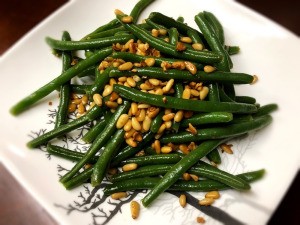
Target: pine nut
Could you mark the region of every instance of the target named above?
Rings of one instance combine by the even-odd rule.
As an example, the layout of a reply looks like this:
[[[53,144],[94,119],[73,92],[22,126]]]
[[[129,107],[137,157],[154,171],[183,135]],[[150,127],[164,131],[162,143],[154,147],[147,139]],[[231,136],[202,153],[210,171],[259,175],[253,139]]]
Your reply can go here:
[[[188,146],[188,150],[191,151],[196,149],[196,145],[195,142],[191,142]]]
[[[172,152],[172,148],[169,146],[165,146],[161,147],[160,151],[161,149],[161,153],[167,154],[171,152]]]
[[[150,129],[151,123],[152,121],[150,117],[149,116],[145,116],[145,118],[142,125],[142,129],[145,131],[149,131]]]
[[[172,121],[165,121],[164,123],[166,127],[166,129],[170,129],[172,126]]]
[[[139,122],[136,117],[133,117],[132,120],[132,128],[137,131],[140,131],[142,128]]]
[[[160,109],[155,107],[151,106],[153,107],[148,108],[147,112],[147,116],[152,119],[152,118],[156,117],[160,110],[158,110]]]
[[[121,71],[127,71],[132,69],[133,65],[131,62],[127,62],[122,64],[117,68]]]
[[[186,195],[182,194],[181,194],[179,198],[179,202],[182,207],[184,208],[185,207],[187,202],[186,201]]]
[[[86,110],[83,104],[81,102],[78,106],[78,113],[80,114],[84,114]]]
[[[146,61],[145,62],[148,67],[150,67],[154,65],[155,63],[155,59],[153,58],[148,58],[144,60]]]
[[[127,78],[128,77],[119,77],[118,80],[120,82],[126,82]]]
[[[161,81],[157,79],[153,78],[150,78],[149,81],[152,85],[156,86],[160,85]]]
[[[115,15],[124,15],[124,14],[121,10],[117,9],[114,10]]]
[[[94,101],[96,105],[101,106],[102,106],[103,102],[102,104],[102,98],[100,94],[97,93],[93,95],[93,101]]]
[[[158,134],[162,134],[166,128],[166,125],[164,124],[162,124],[157,132]]]
[[[159,140],[155,140],[154,143],[153,148],[154,148],[156,153],[159,154],[161,153],[161,145]]]
[[[177,111],[174,117],[174,121],[176,122],[180,122],[183,118],[183,110],[178,110],[180,111]]]
[[[150,82],[149,84],[143,83],[140,85],[141,90],[152,90],[154,88],[152,84],[151,86]]]
[[[131,87],[135,87],[136,85],[136,83],[132,77],[128,77],[126,81]]]
[[[206,222],[204,218],[202,217],[197,217],[196,221],[197,219],[197,223],[202,223],[202,224]]]
[[[152,29],[151,32],[152,36],[157,37],[159,36],[159,30],[156,29]]]
[[[167,83],[165,87],[163,88],[165,88],[165,92],[171,91],[170,90],[172,87],[174,83],[174,79],[170,79]]]
[[[131,77],[133,78],[135,82],[137,82],[141,81],[141,78],[139,76],[135,75]]]
[[[222,150],[223,151],[227,153],[228,154],[233,154],[233,151],[231,147],[233,146],[231,145],[225,144],[221,144],[220,147]]]
[[[214,199],[210,198],[205,198],[199,201],[200,206],[201,205],[204,206],[208,206],[213,204],[214,203]]]
[[[187,131],[188,131],[194,135],[198,134],[197,133],[197,129],[190,123],[188,125]]]
[[[146,114],[146,110],[144,109],[140,109],[140,112],[138,116],[135,117],[138,119],[136,120],[140,122],[144,121]]]
[[[189,88],[185,88],[183,92],[182,97],[184,99],[190,99],[191,93],[190,89]]]
[[[176,51],[182,51],[186,50],[186,45],[183,43],[179,41],[176,43]]]
[[[180,144],[179,146],[179,150],[184,154],[189,154],[190,152],[187,145],[185,144]]]
[[[203,50],[203,45],[200,43],[195,43],[193,44],[192,45],[193,49],[195,50],[199,50],[199,51]]]
[[[116,125],[117,129],[120,129],[124,127],[124,126],[128,121],[129,120],[129,116],[126,114],[122,114],[118,119]]]
[[[133,147],[137,147],[137,143],[132,137],[128,137],[130,138],[125,139],[125,141],[129,146]],[[133,131],[135,132],[134,129]],[[132,134],[133,136],[133,133]]]
[[[172,64],[172,68],[182,70],[186,69],[185,68],[185,63],[182,61],[176,61],[178,62],[173,62]]]
[[[184,62],[187,70],[193,75],[195,75],[197,72],[197,68],[193,63],[186,61]]]
[[[162,120],[165,121],[169,121],[173,120],[174,116],[175,118],[175,113],[169,113],[164,115],[163,114]]]
[[[135,141],[140,142],[144,139],[143,138],[141,134],[142,133],[137,132],[135,133],[134,133],[133,137]]]
[[[217,191],[212,191],[208,192],[205,196],[207,198],[217,199],[220,198],[220,193]]]
[[[102,94],[103,97],[105,97],[109,95],[113,92],[113,87],[109,85],[106,85]]]
[[[138,218],[140,210],[140,206],[138,202],[134,201],[131,201],[130,205],[131,215],[133,219],[134,219]]]
[[[73,99],[71,102],[77,105],[81,103],[82,102],[81,99],[77,98],[78,99]]]
[[[134,132],[136,132],[133,128],[132,129],[126,132],[125,131],[124,138],[126,139],[126,143],[127,142],[127,139],[131,138],[133,136]],[[130,141],[128,141],[128,142],[132,142]]]
[[[132,127],[132,123],[130,119],[128,119],[128,120],[124,126],[124,128],[123,126],[124,131],[130,131]]]
[[[204,100],[208,94],[209,92],[209,88],[205,86],[204,86],[200,92],[199,98],[201,99],[199,100]]]
[[[137,103],[133,102],[132,104],[131,102],[131,111],[132,115],[136,115],[138,111],[138,107]]]
[[[70,103],[68,107],[68,112],[70,113],[75,112],[76,108],[76,104],[72,103]]]
[[[170,68],[171,68],[172,65],[169,63],[165,61],[164,60],[161,64],[161,66],[163,69],[163,71],[165,71]]]
[[[138,104],[138,109],[147,109],[151,107],[151,105],[147,104]]]
[[[157,88],[159,89],[155,90],[155,94],[158,95],[163,95],[164,93],[164,92],[161,88]]]
[[[210,73],[216,70],[216,68],[212,66],[208,65],[207,65],[205,66],[204,67],[204,72],[209,73]]]
[[[167,30],[165,29],[159,29],[158,32],[159,30],[159,35],[163,36],[167,34]]]
[[[190,174],[190,176],[194,181],[198,181],[199,179],[199,177],[198,176],[194,174]]]
[[[191,95],[194,96],[198,97],[200,94],[198,90],[192,89],[191,90]]]
[[[116,109],[118,107],[118,103],[116,102],[109,101],[105,102],[105,105],[111,109]]]
[[[190,43],[188,44],[192,43],[192,39],[189,37],[182,37],[181,36],[180,41],[186,43]]]
[[[182,176],[183,180],[188,181],[192,178],[191,177],[189,173],[184,173]]]
[[[118,99],[119,97],[119,96],[116,92],[112,92],[110,97],[109,100],[110,101],[114,101]]]
[[[131,171],[137,169],[138,165],[139,164],[133,163],[128,163],[130,164],[126,164],[122,167],[122,171],[126,172],[127,171]]]
[[[117,104],[119,104],[119,105],[123,103],[123,101],[121,97],[120,96],[117,100]]]
[[[83,95],[81,99],[81,101],[83,105],[87,105],[88,103],[88,96],[87,95]]]
[[[111,196],[112,199],[117,200],[122,198],[126,198],[127,197],[127,193],[125,192],[116,192],[118,193],[113,193]]]
[[[132,23],[133,21],[133,17],[131,16],[126,16],[122,17],[121,21],[124,23]]]

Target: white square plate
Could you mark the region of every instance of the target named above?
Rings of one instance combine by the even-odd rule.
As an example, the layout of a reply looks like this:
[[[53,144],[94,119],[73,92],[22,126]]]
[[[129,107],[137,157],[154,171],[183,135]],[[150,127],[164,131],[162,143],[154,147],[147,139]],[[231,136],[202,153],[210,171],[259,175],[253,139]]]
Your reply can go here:
[[[192,18],[199,12],[205,10],[213,12],[223,24],[228,45],[240,45],[241,53],[232,57],[234,65],[233,71],[259,75],[259,82],[254,85],[245,85],[237,87],[237,95],[247,95],[255,97],[262,105],[273,102],[279,104],[279,110],[273,114],[274,121],[270,126],[240,142],[235,144],[235,154],[231,157],[225,157],[221,168],[235,174],[265,168],[267,172],[263,179],[253,184],[250,192],[224,191],[221,198],[211,207],[196,209],[189,204],[184,210],[179,206],[177,198],[169,194],[164,194],[149,208],[142,208],[140,217],[133,222],[130,214],[128,201],[114,202],[108,198],[101,203],[103,195],[100,189],[97,193],[88,185],[67,192],[58,181],[58,174],[65,174],[64,168],[70,169],[73,163],[54,157],[50,157],[43,151],[26,149],[26,142],[43,130],[52,128],[53,112],[57,106],[57,94],[53,94],[28,111],[17,117],[11,116],[8,111],[11,106],[23,97],[60,74],[61,68],[60,61],[52,55],[44,40],[46,35],[59,39],[63,30],[69,31],[73,39],[77,40],[114,17],[114,9],[118,8],[128,13],[138,0],[127,1],[123,0],[117,1],[80,0],[69,2],[31,31],[2,56],[0,63],[0,72],[2,79],[1,93],[2,97],[0,154],[1,160],[22,185],[39,201],[60,224],[78,225],[99,224],[196,224],[196,216],[203,216],[206,220],[206,224],[234,223],[265,224],[273,213],[289,186],[299,167],[299,146],[297,141],[300,123],[300,107],[296,100],[300,95],[300,81],[298,71],[300,44],[299,38],[290,32],[264,17],[233,1],[217,0],[187,0],[183,1],[157,0],[143,12],[141,18],[146,18],[151,11],[158,11],[173,17],[183,16],[188,24],[197,28]],[[144,194],[139,194],[135,197],[138,201]],[[203,197],[203,193],[194,194],[199,198]],[[52,106],[47,104],[53,100]]]

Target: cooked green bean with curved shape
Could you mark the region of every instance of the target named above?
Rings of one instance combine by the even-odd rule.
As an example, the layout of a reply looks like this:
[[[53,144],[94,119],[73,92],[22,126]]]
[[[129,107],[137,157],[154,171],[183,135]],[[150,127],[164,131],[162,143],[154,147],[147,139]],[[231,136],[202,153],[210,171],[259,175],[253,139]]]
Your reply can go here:
[[[180,126],[183,127],[188,127],[190,122],[193,126],[195,126],[203,124],[225,123],[232,121],[233,117],[232,113],[224,112],[212,112],[210,113],[200,113],[192,116],[192,117],[185,119],[184,119],[180,122]]]

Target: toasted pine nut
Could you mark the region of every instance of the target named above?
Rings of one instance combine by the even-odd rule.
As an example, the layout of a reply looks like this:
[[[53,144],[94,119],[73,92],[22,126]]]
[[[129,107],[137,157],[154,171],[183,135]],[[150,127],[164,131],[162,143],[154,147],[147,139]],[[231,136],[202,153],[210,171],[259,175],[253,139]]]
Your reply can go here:
[[[123,101],[121,97],[120,96],[117,100],[117,104],[119,104],[119,105],[123,103]]]
[[[87,95],[83,95],[81,99],[81,101],[83,105],[87,105],[88,103],[88,96]]]
[[[141,81],[141,78],[139,76],[135,75],[131,77],[136,81],[134,82],[137,82]]]
[[[102,94],[103,97],[105,97],[109,95],[113,92],[113,86],[107,85],[104,87],[104,90]]]
[[[128,77],[119,77],[118,80],[120,82],[126,82],[127,78]]]
[[[172,121],[165,121],[164,123],[166,127],[166,129],[168,129],[172,127]]]
[[[127,80],[126,83],[125,81],[123,85],[127,87],[132,87],[128,84]]]
[[[110,78],[109,83],[110,86],[112,86],[118,82],[113,78]]]
[[[133,19],[133,17],[131,16],[126,16],[122,17],[121,21],[124,23],[132,23]]]
[[[136,117],[133,117],[132,120],[132,126],[134,130],[139,131],[140,131],[142,127],[141,126],[139,122]]]
[[[200,100],[204,100],[208,94],[209,92],[209,88],[205,86],[203,86],[202,90],[200,92],[199,96]]]
[[[141,90],[151,90],[155,87],[154,86],[150,84],[142,83],[140,86]]]
[[[196,43],[192,44],[193,49],[201,51],[202,49],[203,51],[203,45],[200,43]]]
[[[203,223],[201,224],[205,223],[205,219],[202,217],[197,217],[196,221],[197,219],[197,223]]]
[[[109,100],[110,101],[114,101],[118,99],[119,97],[119,96],[116,92],[112,92],[110,97]]]
[[[160,151],[161,149],[161,153],[167,154],[171,152],[172,152],[172,148],[169,146],[165,146],[161,147]]]
[[[200,94],[201,93],[197,90],[193,89],[191,89],[191,95],[194,96],[198,97]]]
[[[157,37],[159,36],[159,30],[156,29],[152,29],[151,32],[152,36]]]
[[[214,199],[210,198],[205,198],[199,201],[200,206],[201,205],[206,206],[212,205],[214,203]]]
[[[196,149],[196,145],[195,142],[190,142],[190,144],[188,146],[188,150],[191,151]]]
[[[138,218],[140,210],[140,206],[138,202],[134,201],[131,201],[130,206],[131,214],[133,219],[134,219]]]
[[[181,194],[179,198],[179,202],[182,207],[184,208],[185,207],[187,202],[186,201],[186,195],[182,194]]]
[[[126,198],[127,197],[127,193],[125,192],[115,192],[117,193],[113,193],[111,196],[111,198],[117,200],[122,198]]]
[[[133,147],[137,147],[137,142],[131,137],[124,140],[126,141],[126,142],[129,146]]]
[[[164,93],[163,89],[159,88],[155,90],[155,94],[158,95],[163,95]]]
[[[180,144],[179,146],[179,150],[184,154],[189,154],[190,152],[190,150],[189,150],[187,145],[185,144]]]
[[[132,104],[131,102],[131,111],[132,115],[136,115],[138,111],[138,107],[137,103],[133,102]]]
[[[152,85],[156,86],[160,85],[161,81],[160,83],[160,80],[154,78],[150,78],[152,79],[149,79],[149,81]]]
[[[163,88],[165,88],[165,92],[171,91],[170,90],[172,87],[174,83],[174,79],[170,79],[167,83],[165,87]]]
[[[122,71],[127,71],[132,69],[133,65],[131,62],[126,62],[122,64],[117,68]]]
[[[84,114],[86,110],[84,105],[81,103],[77,106],[78,108],[78,113],[80,114]]]
[[[119,129],[123,128],[126,123],[128,122],[129,118],[128,114],[122,114],[118,119],[116,125],[117,129]]]
[[[149,131],[150,129],[151,123],[152,121],[150,117],[149,116],[145,116],[145,118],[142,125],[142,129],[145,131]]]
[[[184,99],[190,99],[191,93],[190,89],[189,88],[185,88],[183,92],[182,97]]]
[[[136,116],[137,120],[140,122],[144,121],[146,114],[146,110],[144,109],[140,109],[140,112],[138,116]]]
[[[134,133],[135,132],[136,132],[133,128],[130,130],[125,132],[124,137],[126,139],[128,139],[132,137]]]
[[[68,107],[68,112],[71,112],[69,113],[75,112],[76,108],[76,104],[72,103],[70,103]]]
[[[162,134],[166,128],[166,125],[163,123],[160,127],[157,133],[160,134]]]
[[[192,39],[189,37],[181,37],[180,40],[181,42],[188,43],[192,43]]]
[[[190,123],[188,124],[189,128],[188,126],[187,131],[188,131],[194,135],[198,134],[197,133],[197,129]]]
[[[191,179],[191,177],[189,173],[184,173],[182,176],[183,180],[187,181]]]
[[[133,163],[127,163],[129,164],[125,164],[122,168],[122,169],[124,172],[129,171],[131,171],[137,169],[138,165],[139,164]]]
[[[144,139],[143,138],[141,134],[139,133],[138,133],[135,135],[134,136],[135,141],[140,142]]]
[[[180,70],[184,70],[185,68],[185,63],[182,61],[176,61],[178,62],[173,62],[172,64],[172,68],[179,69]]]
[[[175,118],[175,113],[169,113],[164,115],[163,114],[162,120],[165,121],[169,121],[173,120],[174,116]]]
[[[198,176],[194,174],[190,174],[191,178],[195,181],[198,181],[199,179],[199,177]]]
[[[136,85],[136,83],[132,77],[128,77],[126,81],[131,87],[135,87]]]
[[[222,150],[223,151],[227,153],[228,154],[233,154],[233,150],[231,149],[232,145],[226,144],[221,144],[220,147]]]
[[[77,105],[81,103],[83,101],[79,98],[75,99],[74,98],[71,102]]]
[[[211,198],[216,199],[220,198],[220,193],[217,191],[212,191],[208,192],[205,196],[207,198]]]
[[[197,68],[193,63],[186,61],[184,62],[187,70],[193,75],[195,75],[197,72]]]
[[[96,105],[98,106],[102,106],[102,98],[100,94],[94,94],[93,97],[93,99]]]
[[[148,108],[147,112],[147,116],[152,119],[153,118],[159,113],[159,108],[153,107],[153,106],[149,108]]]
[[[159,35],[163,36],[167,34],[167,30],[165,29],[159,29],[158,32],[159,30]]]
[[[130,131],[132,128],[132,122],[129,118],[128,120],[124,126],[123,129],[126,131]]]
[[[207,65],[205,66],[204,67],[204,72],[209,73],[210,73],[216,70],[216,68],[212,66],[208,65]]]
[[[176,122],[180,122],[183,118],[183,110],[178,110],[180,111],[177,111],[174,117],[174,121]]]
[[[253,79],[251,83],[251,85],[256,83],[258,80],[258,76],[257,75],[253,75]]]
[[[176,51],[182,51],[186,50],[186,45],[183,43],[179,41],[178,41],[176,45]]]
[[[164,60],[161,64],[161,66],[163,69],[165,71],[170,68],[171,68],[172,65],[169,63],[165,61]]]
[[[114,10],[115,15],[124,15],[124,14],[121,10],[117,9]]]
[[[147,104],[138,104],[138,109],[147,109],[151,107],[151,105]]]
[[[155,59],[153,58],[148,58],[144,60],[146,61],[145,62],[148,67],[150,67],[154,65],[155,63]]]
[[[105,102],[105,105],[111,109],[116,109],[118,107],[118,103],[116,102],[109,101]]]
[[[159,154],[161,153],[161,148],[160,141],[159,140],[155,140],[153,146],[153,147],[158,155]]]

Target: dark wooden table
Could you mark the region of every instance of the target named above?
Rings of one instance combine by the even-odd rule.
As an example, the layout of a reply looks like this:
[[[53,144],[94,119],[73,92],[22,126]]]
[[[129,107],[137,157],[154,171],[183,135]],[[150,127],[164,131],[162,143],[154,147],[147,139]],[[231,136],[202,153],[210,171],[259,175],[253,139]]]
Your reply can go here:
[[[16,0],[2,1],[0,7],[0,56],[13,44],[35,25],[67,1],[65,0],[42,0],[38,1],[30,0],[23,1]],[[48,214],[17,182],[11,175],[4,166],[0,162],[0,224],[21,225],[58,225]],[[242,0],[238,1],[263,14],[289,29],[300,36],[300,28],[299,24],[300,18],[299,13],[300,5],[300,1],[286,0],[283,2],[279,2],[268,0],[263,1],[259,0]],[[299,173],[282,202],[269,222],[270,225],[283,224],[295,225],[299,223],[298,217],[300,213],[300,208],[298,205],[300,185],[300,178]]]

